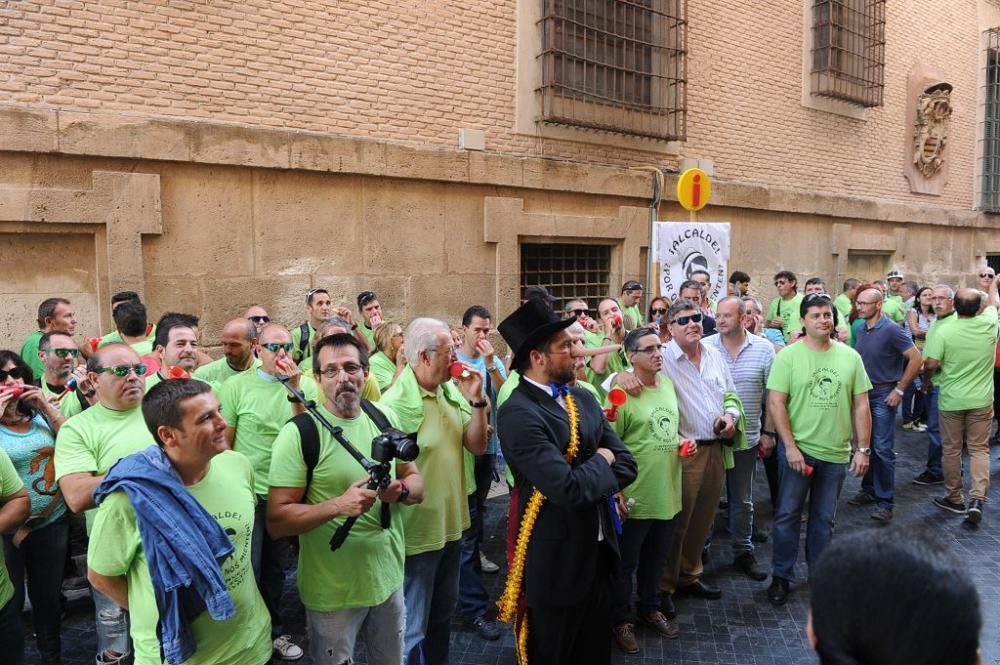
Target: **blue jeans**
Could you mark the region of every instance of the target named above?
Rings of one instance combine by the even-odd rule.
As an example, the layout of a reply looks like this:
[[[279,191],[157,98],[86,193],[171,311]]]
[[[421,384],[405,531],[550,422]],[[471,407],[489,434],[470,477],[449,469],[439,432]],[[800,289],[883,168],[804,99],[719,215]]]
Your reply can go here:
[[[369,663],[384,665],[401,665],[403,656],[404,610],[403,593],[401,587],[380,604],[372,607],[349,608],[327,613],[306,609],[310,654],[315,665],[339,665],[353,662],[356,643],[359,634],[364,636]]]
[[[95,609],[98,654],[102,654],[107,651],[113,651],[123,655],[121,662],[129,662],[127,657],[132,651],[132,645],[127,611],[118,606],[116,602],[92,587],[91,591]]]
[[[906,423],[919,421],[926,417],[926,412],[925,408],[926,396],[920,389],[921,384],[921,380],[919,377],[912,381],[906,390],[902,399],[902,414],[903,422]]]
[[[483,584],[480,557],[480,540],[482,536],[482,516],[478,508],[478,500],[475,492],[468,495],[468,501],[471,526],[463,533],[461,551],[461,561],[459,577],[459,614],[472,619],[479,619],[486,615],[489,602],[489,596]]]
[[[59,661],[61,649],[61,586],[68,542],[69,519],[64,515],[52,523],[39,529],[32,530],[19,546],[13,546],[13,536],[5,536],[3,544],[6,564],[15,591],[13,599],[17,608],[24,607],[25,577],[32,608],[33,623],[37,646],[44,663]]]
[[[777,448],[779,471],[779,502],[773,528],[773,577],[788,580],[793,580],[793,569],[797,558],[801,525],[801,513],[808,497],[809,511],[806,540],[806,559],[811,572],[817,560],[832,538],[835,522],[837,504],[846,474],[847,464],[824,462],[804,454],[806,463],[814,467],[813,475],[807,476],[794,472],[788,465],[783,445]]]
[[[407,557],[405,563],[404,595],[406,610],[406,630],[404,642],[405,663],[409,665],[447,665],[449,658],[450,623],[457,604],[462,545],[461,539],[444,544],[444,548]]]
[[[868,396],[872,422],[871,439],[872,452],[869,469],[863,478],[861,486],[862,490],[875,497],[877,507],[892,510],[894,501],[894,484],[895,462],[894,442],[895,424],[895,409],[886,405],[885,399],[894,389],[890,387],[869,390]]]
[[[733,451],[734,467],[726,471],[726,488],[729,516],[729,528],[734,558],[747,553],[753,553],[754,549],[751,538],[753,526],[753,506],[752,493],[758,450],[756,445],[748,449]]]
[[[939,396],[939,388],[935,386],[927,393],[925,403],[926,409],[928,442],[928,454],[926,471],[937,479],[943,478],[942,458],[943,451],[940,428],[938,400]]]

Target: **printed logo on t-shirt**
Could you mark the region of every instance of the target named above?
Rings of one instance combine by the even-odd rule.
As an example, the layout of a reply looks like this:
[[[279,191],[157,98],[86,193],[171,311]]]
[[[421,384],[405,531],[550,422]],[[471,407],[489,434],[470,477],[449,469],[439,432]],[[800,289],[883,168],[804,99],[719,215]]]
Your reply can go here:
[[[676,431],[677,425],[674,421],[670,410],[662,406],[654,408],[650,415],[651,425],[651,429],[656,436],[657,442],[656,450],[663,452],[667,451],[669,446],[669,442],[676,441]]]
[[[253,518],[248,520],[239,512],[226,510],[212,515],[227,534],[235,549],[234,553],[223,563],[222,572],[224,578],[229,589],[235,589],[242,585],[247,575],[252,572],[252,568],[248,560],[251,554],[252,548]]]
[[[811,375],[808,391],[811,406],[822,409],[837,408],[837,399],[841,389],[842,383],[836,371],[830,368],[819,368]]]

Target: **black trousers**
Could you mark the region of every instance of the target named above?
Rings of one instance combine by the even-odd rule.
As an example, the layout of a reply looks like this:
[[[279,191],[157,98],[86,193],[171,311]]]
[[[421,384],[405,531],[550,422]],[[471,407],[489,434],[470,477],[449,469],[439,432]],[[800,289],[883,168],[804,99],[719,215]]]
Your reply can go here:
[[[529,663],[551,665],[602,665],[611,663],[612,613],[611,586],[617,560],[609,547],[603,547],[590,590],[580,603],[570,606],[548,606],[528,607],[529,632],[528,645]]]

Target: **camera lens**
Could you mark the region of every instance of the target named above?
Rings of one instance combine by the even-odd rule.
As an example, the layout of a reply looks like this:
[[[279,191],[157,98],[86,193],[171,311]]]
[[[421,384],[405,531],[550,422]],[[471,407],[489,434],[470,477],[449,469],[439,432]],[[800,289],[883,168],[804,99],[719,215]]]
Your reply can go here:
[[[415,442],[409,439],[403,439],[397,443],[396,457],[403,461],[410,462],[415,460],[419,454],[419,447]]]

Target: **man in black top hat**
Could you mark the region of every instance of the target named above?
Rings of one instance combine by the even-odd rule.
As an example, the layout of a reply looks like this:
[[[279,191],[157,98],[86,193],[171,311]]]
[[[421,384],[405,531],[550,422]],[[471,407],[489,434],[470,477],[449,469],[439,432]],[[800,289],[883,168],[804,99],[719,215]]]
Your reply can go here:
[[[609,595],[612,572],[618,561],[618,542],[612,506],[616,505],[614,495],[636,479],[637,463],[606,421],[601,407],[585,390],[567,385],[574,377],[573,340],[565,330],[575,319],[562,320],[540,300],[529,300],[497,327],[514,353],[512,367],[522,375],[518,386],[498,411],[498,432],[504,455],[513,473],[517,495],[519,530],[528,533],[527,546],[515,549],[513,571],[521,557],[526,613],[508,611],[507,620],[515,613],[515,642],[529,623],[526,652],[519,655],[534,664],[609,663],[612,621]],[[501,604],[501,614],[515,607],[521,595],[521,581],[512,573]],[[543,497],[540,509],[532,510],[537,492]],[[538,513],[532,528],[529,516]]]

